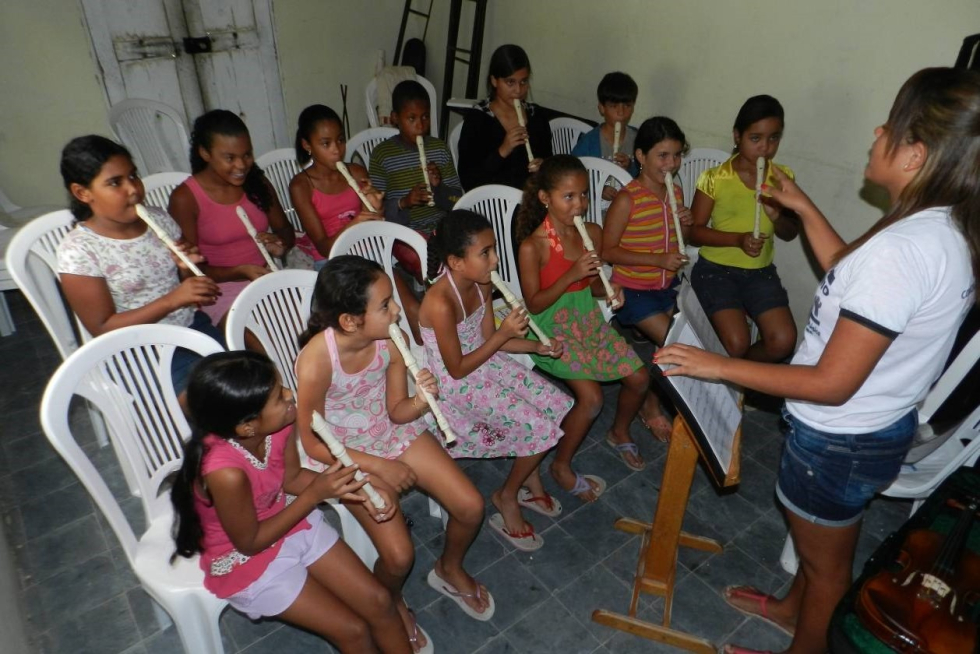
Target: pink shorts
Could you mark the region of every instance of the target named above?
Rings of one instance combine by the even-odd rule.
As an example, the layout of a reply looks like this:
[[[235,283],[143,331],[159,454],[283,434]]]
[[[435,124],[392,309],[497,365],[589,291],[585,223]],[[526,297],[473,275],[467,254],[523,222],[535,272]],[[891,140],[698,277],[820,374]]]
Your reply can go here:
[[[308,575],[307,568],[329,551],[338,540],[338,533],[324,520],[321,511],[317,508],[306,518],[313,527],[293,534],[285,540],[277,556],[260,577],[246,588],[227,598],[230,605],[254,620],[279,615],[290,607],[299,595]]]

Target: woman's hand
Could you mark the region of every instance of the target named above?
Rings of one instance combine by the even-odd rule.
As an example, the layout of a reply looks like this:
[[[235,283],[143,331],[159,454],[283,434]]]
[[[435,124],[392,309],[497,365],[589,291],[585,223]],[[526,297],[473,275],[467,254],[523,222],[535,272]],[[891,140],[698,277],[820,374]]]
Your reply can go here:
[[[498,153],[504,158],[508,157],[517,147],[522,147],[528,138],[528,133],[526,127],[516,125],[505,133],[505,137],[501,145],[498,149]]]
[[[351,502],[365,502],[365,497],[358,492],[368,480],[367,475],[359,481],[354,478],[355,473],[358,469],[357,465],[346,467],[338,460],[315,478],[310,484],[314,491],[317,498],[321,501],[332,498],[336,498]]]
[[[365,496],[363,502],[364,507],[375,521],[379,523],[385,522],[390,520],[399,513],[399,504],[397,501],[397,493],[381,480],[375,478],[371,480],[372,486],[385,503],[381,509],[377,509]]]
[[[385,193],[376,189],[368,180],[363,180],[361,187],[361,193],[367,198],[369,202],[374,208],[377,215],[383,215],[383,201]],[[360,204],[363,208],[363,203]]]
[[[781,170],[776,166],[772,166],[772,173],[777,181],[776,185],[763,184],[762,189],[765,199],[773,199],[777,206],[785,207],[801,215],[810,210],[818,211],[811,199]],[[768,203],[763,203],[764,209]],[[771,215],[767,209],[767,215]]]
[[[370,221],[383,220],[384,218],[383,214],[371,212],[365,209],[362,204],[362,209],[348,224],[348,226],[364,222]]]
[[[603,186],[601,197],[604,201],[610,201],[614,200],[618,192],[617,189],[610,185]]]
[[[440,185],[442,181],[441,174],[438,166],[435,163],[429,162],[427,164],[427,168],[430,184],[432,187],[436,187]]]
[[[172,298],[178,307],[191,306],[206,306],[213,305],[221,294],[218,285],[209,278],[201,276],[194,276],[184,279],[178,287],[171,292]]]
[[[193,245],[182,238],[175,242],[175,244],[179,250],[183,252],[188,259],[193,263],[198,265],[206,262],[206,258],[200,254],[199,249],[196,245]],[[186,271],[190,270],[185,262],[175,253],[171,251],[170,255],[180,271]]]
[[[613,295],[610,306],[611,309],[618,309],[623,307],[625,302],[624,291],[623,287],[616,283],[610,283],[610,285],[613,290]],[[609,301],[608,296],[606,301]]]
[[[678,206],[677,215],[678,220],[682,226],[689,226],[693,225],[693,217],[690,208],[682,205]]]
[[[660,349],[654,354],[653,363],[659,366],[672,365],[676,367],[664,371],[664,376],[674,376],[679,375],[693,377],[711,381],[718,381],[722,379],[721,370],[726,358],[689,345],[675,343]]]
[[[283,257],[286,251],[285,246],[280,237],[275,234],[268,232],[257,232],[256,239],[265,246],[270,255],[277,257]]]
[[[556,338],[550,338],[551,345],[549,347],[540,342],[537,343],[537,347],[535,353],[542,356],[548,356],[555,359],[560,359],[564,352],[564,343]]]
[[[540,167],[543,162],[543,158],[536,158],[529,162],[528,167],[528,171],[533,174],[537,172],[540,168]]]
[[[595,251],[590,250],[583,253],[570,269],[570,271],[574,277],[574,281],[578,281],[590,277],[598,276],[598,271],[601,267],[602,263]]]
[[[767,237],[765,234],[760,234],[759,238],[755,238],[751,232],[747,232],[740,235],[739,247],[750,257],[759,257]]]
[[[421,368],[416,378],[416,385],[424,390],[434,399],[438,398],[438,380],[428,368]],[[419,401],[424,402],[424,399],[420,397]]]
[[[385,459],[380,465],[381,469],[374,477],[376,480],[379,476],[398,493],[405,492],[415,485],[417,478],[415,471],[409,465],[397,460],[389,460]]]
[[[527,334],[528,328],[528,315],[521,309],[515,307],[508,315],[501,324],[498,331],[504,334],[508,339],[513,338],[522,338]]]

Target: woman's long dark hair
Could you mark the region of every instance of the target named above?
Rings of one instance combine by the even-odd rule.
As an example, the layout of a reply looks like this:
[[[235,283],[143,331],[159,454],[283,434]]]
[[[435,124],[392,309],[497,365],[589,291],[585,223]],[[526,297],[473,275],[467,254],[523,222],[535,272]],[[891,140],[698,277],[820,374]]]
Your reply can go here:
[[[206,169],[208,165],[201,155],[200,150],[211,151],[214,135],[234,137],[244,136],[250,138],[247,127],[239,116],[229,110],[212,110],[195,119],[190,140],[190,160],[192,173],[196,174]],[[246,176],[243,189],[247,197],[264,212],[268,212],[272,205],[272,192],[263,172],[254,161]]]
[[[951,207],[953,219],[964,236],[970,249],[975,279],[980,279],[980,72],[962,69],[942,68],[927,68],[919,71],[906,81],[897,95],[884,128],[887,141],[886,156],[893,157],[901,144],[922,143],[926,150],[926,160],[914,177],[903,189],[893,207],[863,235],[838,254],[837,261],[860,247],[878,232],[912,214],[931,207]]]
[[[494,96],[494,90],[490,78],[504,79],[517,71],[526,68],[531,74],[531,66],[527,53],[520,46],[512,44],[500,45],[493,53],[488,64],[488,72],[486,83],[488,97],[492,100]]]
[[[191,373],[187,388],[186,401],[192,429],[191,438],[185,443],[182,466],[175,479],[170,493],[175,515],[172,533],[176,546],[172,560],[179,556],[190,557],[202,551],[201,541],[203,534],[200,518],[195,507],[195,489],[200,483],[202,461],[204,453],[203,439],[210,434],[226,439],[234,437],[236,426],[255,418],[261,413],[277,383],[277,372],[274,365],[265,355],[247,351],[231,351],[210,355],[197,363]]]
[[[378,263],[355,255],[341,255],[329,259],[318,275],[314,290],[311,313],[306,330],[299,337],[299,347],[304,347],[312,337],[328,328],[340,329],[339,318],[345,313],[361,317],[366,311],[370,286],[386,272]]]
[[[298,124],[294,145],[298,164],[303,167],[311,160],[312,156],[303,146],[303,141],[312,142],[313,133],[319,123],[325,121],[335,122],[340,128],[340,138],[344,143],[346,140],[341,119],[333,109],[321,104],[315,104],[305,108],[299,115]]]

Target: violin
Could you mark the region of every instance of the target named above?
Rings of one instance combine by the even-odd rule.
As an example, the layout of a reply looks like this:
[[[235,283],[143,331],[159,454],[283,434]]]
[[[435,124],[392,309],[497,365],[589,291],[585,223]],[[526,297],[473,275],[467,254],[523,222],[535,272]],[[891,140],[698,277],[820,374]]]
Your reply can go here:
[[[947,535],[924,529],[911,531],[893,561],[880,572],[866,580],[860,589],[855,608],[856,614],[868,631],[893,650],[905,654],[970,654],[978,650],[977,627],[974,617],[980,595],[980,557],[965,548],[975,514],[980,508],[980,500],[972,497],[966,506],[958,505],[961,514]]]

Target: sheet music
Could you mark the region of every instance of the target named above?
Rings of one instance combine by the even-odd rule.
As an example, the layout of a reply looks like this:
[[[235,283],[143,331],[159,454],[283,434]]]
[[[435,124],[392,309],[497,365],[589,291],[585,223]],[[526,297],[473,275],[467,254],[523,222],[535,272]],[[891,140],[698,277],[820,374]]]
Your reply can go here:
[[[735,388],[723,383],[710,382],[683,376],[664,377],[680,397],[694,423],[690,425],[696,436],[704,440],[714,455],[721,470],[727,475],[732,462],[732,451],[735,435],[742,419],[742,412],[740,407],[741,393]],[[678,306],[681,312],[676,315],[665,340],[665,344],[680,343],[697,347],[727,356],[722,345],[689,284],[683,284],[678,296]],[[661,366],[666,370],[673,366]]]

